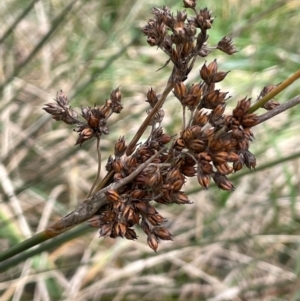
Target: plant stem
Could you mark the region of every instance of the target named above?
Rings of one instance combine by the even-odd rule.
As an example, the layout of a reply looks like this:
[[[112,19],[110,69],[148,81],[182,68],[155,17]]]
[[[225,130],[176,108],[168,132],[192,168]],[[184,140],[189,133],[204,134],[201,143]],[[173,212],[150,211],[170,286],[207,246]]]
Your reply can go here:
[[[299,70],[296,72],[291,76],[279,85],[269,93],[263,97],[257,102],[252,106],[249,108],[248,113],[252,113],[254,112],[261,107],[268,101],[285,89],[290,85],[296,80],[300,78],[300,70]]]
[[[0,262],[4,261],[4,260],[13,256],[19,253],[21,253],[25,250],[26,250],[47,240],[48,238],[45,231],[43,231],[15,245],[8,249],[1,252],[0,255]]]
[[[297,96],[287,102],[280,105],[271,110],[270,110],[263,114],[257,117],[258,119],[257,125],[279,114],[283,112],[300,103],[300,95]]]
[[[96,148],[97,146],[97,152],[98,164],[97,173],[96,177],[94,181],[86,198],[89,198],[93,192],[95,186],[98,181],[99,177],[100,177],[101,167],[101,158],[100,143],[100,139],[101,138],[97,137],[97,143]]]
[[[79,236],[93,230],[88,224],[83,224],[73,230],[69,231],[58,237],[56,237],[50,241],[41,244],[37,247],[25,252],[21,250],[23,252],[17,252],[18,255],[11,258],[10,254],[6,254],[8,249],[0,254],[0,262],[6,260],[0,264],[0,271],[3,272],[8,269],[24,261],[29,258],[41,253],[42,252],[47,251]],[[20,243],[14,247],[17,247],[23,243]],[[27,240],[27,250],[29,244]],[[36,236],[32,236],[29,240],[35,237]],[[12,248],[8,250],[11,251],[13,249]],[[26,247],[23,244],[23,248]],[[4,260],[8,258],[11,259]],[[40,243],[44,241],[40,241]],[[38,234],[41,235],[41,233]]]
[[[172,79],[170,78],[166,87],[151,112],[144,121],[135,135],[129,144],[126,151],[126,155],[128,156],[132,154],[138,141],[143,134],[150,123],[153,117],[161,107],[163,104],[166,98],[173,88],[174,84]]]

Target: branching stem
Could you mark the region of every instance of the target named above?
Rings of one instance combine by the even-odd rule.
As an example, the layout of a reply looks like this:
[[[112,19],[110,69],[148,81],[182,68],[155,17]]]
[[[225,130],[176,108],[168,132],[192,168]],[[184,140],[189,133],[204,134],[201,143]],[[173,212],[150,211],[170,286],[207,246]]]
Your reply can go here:
[[[300,70],[299,70],[296,72],[291,76],[280,84],[274,89],[269,93],[260,99],[259,101],[249,108],[248,113],[252,113],[254,112],[261,107],[268,101],[270,100],[285,89],[289,86],[296,80],[300,78]]]

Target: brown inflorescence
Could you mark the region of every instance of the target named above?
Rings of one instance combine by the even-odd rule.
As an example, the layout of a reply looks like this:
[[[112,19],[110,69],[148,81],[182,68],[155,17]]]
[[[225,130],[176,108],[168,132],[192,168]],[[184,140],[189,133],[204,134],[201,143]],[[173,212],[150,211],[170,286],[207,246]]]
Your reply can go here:
[[[121,93],[118,87],[117,89],[113,90],[111,94],[110,99],[106,100],[105,104],[100,107],[81,107],[81,115],[85,121],[78,120],[78,113],[70,107],[67,96],[61,91],[57,95],[56,100],[55,98],[56,103],[51,103],[45,104],[44,110],[51,115],[54,119],[58,121],[62,121],[68,124],[76,124],[77,126],[75,130],[78,134],[78,138],[76,143],[81,145],[86,141],[94,137],[99,138],[103,134],[108,135],[109,131],[106,123],[109,117],[114,113],[120,113],[122,109],[121,100]]]
[[[165,133],[161,125],[165,114],[163,108],[155,108],[161,96],[153,88],[149,89],[146,96],[151,108],[147,110],[147,115],[156,110],[148,125],[152,127],[150,134],[145,142],[137,144],[133,153],[127,157],[125,138],[121,137],[115,144],[114,155],[109,157],[106,166],[107,171],[114,174],[109,183],[117,183],[127,177],[139,167],[145,165],[143,171],[131,181],[116,190],[107,190],[106,195],[107,204],[100,208],[89,221],[91,226],[100,229],[100,236],[121,237],[136,239],[137,235],[133,227],[138,224],[147,236],[148,245],[156,252],[160,240],[172,240],[172,235],[163,225],[167,220],[154,208],[154,203],[165,204],[189,204],[190,202],[183,188],[188,177],[197,177],[198,183],[207,190],[213,180],[220,189],[231,191],[235,189],[228,176],[246,166],[250,169],[256,166],[255,156],[249,151],[249,146],[254,137],[251,128],[257,124],[257,115],[248,113],[252,100],[246,97],[241,99],[231,113],[225,115],[228,93],[216,88],[216,84],[224,80],[229,72],[219,71],[216,59],[209,63],[205,62],[200,69],[198,82],[188,86],[185,81],[194,65],[196,57],[206,57],[212,49],[218,49],[229,55],[237,52],[230,37],[223,37],[216,47],[209,48],[207,44],[207,32],[212,26],[214,20],[207,8],[196,10],[196,1],[183,0],[184,7],[192,10],[196,15],[188,17],[186,11],[179,11],[175,16],[168,7],[151,9],[154,16],[142,30],[151,46],[157,46],[169,56],[167,63],[172,62],[174,66],[170,79],[173,83],[173,92],[183,109],[184,114],[182,130],[178,136]],[[81,112],[84,122],[77,120],[78,114],[69,106],[67,98],[62,92],[58,93],[55,103],[46,104],[44,109],[56,119],[69,124],[77,124],[78,138],[76,144],[81,144],[94,137],[98,138],[103,134],[108,134],[107,119],[114,113],[120,113],[122,108],[120,91],[117,87],[102,107],[82,108]],[[155,154],[159,155],[146,167],[145,162]],[[273,86],[265,87],[259,97],[264,96]],[[186,108],[190,111],[190,117],[186,120]],[[268,103],[268,109],[272,109],[275,103]]]

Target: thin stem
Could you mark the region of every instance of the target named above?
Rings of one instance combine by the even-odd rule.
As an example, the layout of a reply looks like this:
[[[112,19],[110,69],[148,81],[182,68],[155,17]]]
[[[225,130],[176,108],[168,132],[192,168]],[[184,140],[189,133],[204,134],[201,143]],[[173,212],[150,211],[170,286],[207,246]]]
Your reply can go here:
[[[22,241],[20,244],[13,246],[18,248],[22,252],[17,252],[18,255],[11,258],[6,254],[12,251],[12,248],[0,253],[0,271],[3,272],[8,269],[20,263],[25,261],[25,260],[34,256],[41,253],[41,252],[48,251],[62,244],[63,243],[75,238],[92,230],[94,230],[87,224],[83,224],[73,230],[69,231],[58,237],[56,237],[50,241],[43,243],[45,240],[39,240],[39,246],[30,250],[26,252],[23,251],[24,248],[29,249],[28,239],[25,246]],[[31,242],[32,246],[34,246],[33,242],[37,242],[37,237],[36,240]],[[40,238],[42,237],[40,232],[39,234]]]
[[[184,131],[186,126],[186,107],[187,106],[183,105],[183,111],[182,109],[183,114],[182,129],[182,131]]]
[[[166,98],[173,88],[174,84],[172,78],[172,74],[165,89],[161,95],[159,99],[149,115],[146,118],[135,135],[132,139],[128,146],[126,151],[126,155],[128,156],[132,154],[138,141],[145,131],[146,129],[149,125],[153,117],[161,107],[163,104]]]
[[[296,72],[291,76],[283,82],[280,84],[273,90],[269,93],[263,97],[257,102],[252,106],[249,108],[248,113],[252,113],[254,112],[261,107],[268,101],[274,97],[289,86],[290,85],[296,80],[300,78],[300,70],[299,70]]]
[[[258,117],[258,122],[256,125],[261,123],[283,112],[300,103],[300,95],[297,96],[287,102],[282,104],[267,112],[259,116]]]
[[[95,179],[89,192],[86,198],[89,198],[93,192],[95,186],[99,179],[101,170],[101,158],[100,143],[100,139],[101,138],[97,137],[97,149],[98,165],[97,174]]]

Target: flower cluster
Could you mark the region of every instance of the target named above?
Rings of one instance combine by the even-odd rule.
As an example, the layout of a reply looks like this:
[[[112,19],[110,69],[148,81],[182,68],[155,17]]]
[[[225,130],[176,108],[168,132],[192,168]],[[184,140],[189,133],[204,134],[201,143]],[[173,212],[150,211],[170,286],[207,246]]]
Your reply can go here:
[[[122,109],[121,100],[121,93],[118,87],[117,89],[112,91],[110,99],[106,100],[105,104],[99,108],[95,106],[94,108],[86,107],[81,107],[81,115],[85,120],[85,122],[80,121],[78,118],[78,113],[70,107],[67,96],[61,91],[57,94],[56,100],[55,98],[56,103],[51,103],[45,104],[44,110],[48,113],[51,114],[54,119],[58,121],[62,121],[67,124],[76,124],[78,128],[74,129],[78,134],[78,138],[76,143],[81,145],[86,141],[94,137],[99,139],[102,134],[108,134],[109,132],[108,128],[106,124],[108,118],[114,113],[120,113]]]
[[[186,11],[179,11],[175,17],[168,7],[151,9],[154,16],[142,30],[151,46],[157,46],[167,54],[168,62],[173,62],[173,70],[169,80],[174,94],[183,110],[182,130],[177,136],[163,132],[162,123],[165,113],[162,107],[162,95],[156,93],[152,88],[148,90],[146,102],[151,105],[147,112],[149,121],[147,125],[151,127],[151,133],[144,143],[136,143],[132,149],[126,146],[124,137],[119,138],[115,145],[114,156],[109,157],[106,166],[110,179],[105,185],[117,183],[127,178],[140,167],[144,167],[137,176],[117,189],[107,189],[106,194],[106,203],[88,220],[91,226],[100,229],[100,235],[115,238],[119,236],[129,239],[136,239],[137,235],[133,227],[138,224],[147,236],[148,245],[156,251],[160,240],[172,240],[172,235],[163,225],[166,220],[156,209],[152,203],[167,204],[190,204],[189,200],[182,188],[188,177],[196,176],[200,185],[207,190],[212,179],[220,189],[231,191],[235,189],[227,176],[247,166],[250,170],[256,166],[255,156],[248,150],[253,137],[251,128],[258,123],[257,115],[248,113],[251,102],[249,98],[241,99],[230,114],[225,114],[226,103],[228,99],[228,93],[216,88],[216,84],[224,80],[228,73],[218,70],[217,60],[203,64],[200,69],[198,82],[188,86],[185,82],[194,65],[196,58],[207,56],[212,49],[218,49],[229,55],[237,52],[230,38],[225,36],[215,47],[209,48],[207,42],[207,32],[212,26],[214,20],[207,8],[196,11],[196,1],[184,0],[184,6],[195,12],[194,16],[188,17]],[[45,110],[55,118],[69,124],[77,124],[78,138],[76,144],[81,144],[94,137],[99,139],[102,134],[108,134],[107,119],[114,113],[121,113],[121,92],[117,88],[102,107],[82,108],[81,114],[86,122],[82,122],[77,119],[78,114],[69,106],[66,96],[61,92],[57,95],[56,103],[46,104]],[[264,88],[259,98],[264,96],[273,86]],[[268,104],[267,110],[273,108],[277,104],[273,101]],[[146,164],[150,158],[155,158],[150,164]]]

